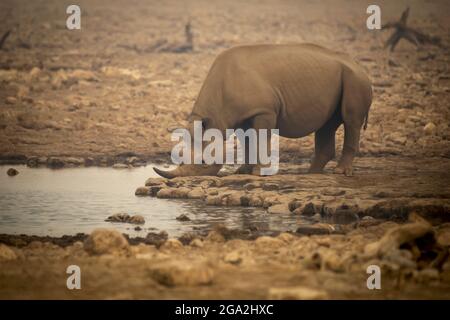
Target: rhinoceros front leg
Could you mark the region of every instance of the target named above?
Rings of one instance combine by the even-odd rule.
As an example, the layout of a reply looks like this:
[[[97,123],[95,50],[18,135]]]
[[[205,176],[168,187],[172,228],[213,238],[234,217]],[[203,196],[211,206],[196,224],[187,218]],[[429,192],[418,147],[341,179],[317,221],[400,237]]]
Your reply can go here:
[[[270,152],[271,148],[271,129],[275,129],[276,125],[276,114],[261,114],[254,117],[251,121],[251,128],[255,129],[257,133],[258,139],[258,143],[256,147],[257,148],[253,148],[246,143],[245,146],[245,163],[237,171],[238,174],[246,174],[261,175],[261,169],[266,167],[270,167],[270,165],[265,165],[261,164],[259,152],[260,152],[259,147],[259,130],[262,129],[267,129],[267,135],[266,139],[267,143],[267,152]],[[249,163],[249,153],[251,149],[256,150],[257,154],[257,163],[253,164]]]

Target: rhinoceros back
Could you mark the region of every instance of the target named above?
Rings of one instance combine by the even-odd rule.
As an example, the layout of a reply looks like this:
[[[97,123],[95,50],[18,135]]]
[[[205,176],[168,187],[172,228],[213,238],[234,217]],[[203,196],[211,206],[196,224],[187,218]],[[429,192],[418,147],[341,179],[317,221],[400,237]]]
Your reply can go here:
[[[296,44],[292,45],[257,45],[236,47],[225,51],[218,56],[212,66],[203,85],[195,104],[192,113],[209,120],[209,126],[221,129],[234,128],[244,121],[259,114],[272,113],[277,116],[277,125],[282,136],[293,137],[304,136],[318,129],[328,120],[339,105],[343,82],[342,80],[344,72],[350,72],[363,79],[367,78],[363,70],[347,55],[329,50],[312,44]]]

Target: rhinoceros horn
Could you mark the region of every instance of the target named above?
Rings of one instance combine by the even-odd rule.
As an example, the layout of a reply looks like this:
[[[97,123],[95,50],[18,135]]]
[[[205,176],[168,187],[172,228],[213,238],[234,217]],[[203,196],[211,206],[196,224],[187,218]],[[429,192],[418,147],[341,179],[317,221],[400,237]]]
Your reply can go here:
[[[163,170],[153,167],[153,170],[159,175],[165,178],[170,179],[177,177],[192,176],[212,176],[217,175],[222,166],[218,164],[206,165],[195,165],[189,164],[191,165],[181,165],[172,170]]]

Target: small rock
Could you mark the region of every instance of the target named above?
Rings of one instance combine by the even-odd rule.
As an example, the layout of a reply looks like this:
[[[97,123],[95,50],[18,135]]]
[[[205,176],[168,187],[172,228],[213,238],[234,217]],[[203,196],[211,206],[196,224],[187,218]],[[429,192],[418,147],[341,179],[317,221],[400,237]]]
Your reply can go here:
[[[269,288],[268,299],[271,300],[314,300],[327,299],[328,297],[327,293],[324,291],[301,286],[296,287],[274,288]]]
[[[242,258],[238,251],[233,251],[225,255],[224,260],[226,263],[235,264],[239,264],[242,262]]]
[[[148,178],[145,183],[145,186],[155,186],[164,185],[168,180],[164,178]]]
[[[84,249],[89,253],[94,255],[111,254],[125,254],[129,252],[129,244],[125,237],[121,233],[116,230],[102,229],[95,229],[84,242]]]
[[[243,188],[248,191],[261,187],[260,183],[248,183],[244,185]]]
[[[17,259],[17,256],[15,252],[10,248],[8,246],[1,243],[0,244],[0,261],[8,261]]]
[[[292,212],[298,208],[302,206],[302,202],[298,200],[293,200],[289,202],[288,206],[290,211]]]
[[[177,239],[170,238],[161,245],[160,249],[165,250],[175,250],[183,248],[183,244]]]
[[[47,159],[47,166],[50,168],[55,168],[53,169],[60,168],[64,167],[65,164],[63,160],[59,158],[55,157],[51,157]]]
[[[134,215],[129,218],[127,222],[131,224],[141,224],[139,225],[145,224],[145,220],[143,216],[139,215]]]
[[[225,201],[227,206],[240,206],[241,204],[241,198],[243,194],[242,194],[239,192],[233,192],[227,196]],[[222,201],[224,200],[223,198]]]
[[[129,167],[129,165],[121,163],[117,163],[113,165],[112,168],[115,169],[128,169]]]
[[[328,224],[321,223],[317,223],[313,225],[308,225],[300,226],[296,231],[297,234],[308,235],[326,235],[331,234],[335,232],[335,228],[332,225]]]
[[[176,216],[176,220],[181,221],[191,221],[191,220],[186,214],[183,214],[179,215],[177,218]]]
[[[439,245],[443,247],[450,247],[450,228],[446,228],[438,231],[436,235],[436,240]]]
[[[209,232],[205,240],[209,242],[225,242],[225,237],[219,232],[215,230],[213,230]]]
[[[255,243],[258,247],[266,249],[275,249],[280,247],[284,245],[284,242],[278,238],[266,236],[260,236],[262,237],[258,237],[255,241]]]
[[[147,187],[138,187],[135,192],[135,195],[138,196],[147,196],[152,195],[152,190],[151,188],[146,186]]]
[[[194,189],[190,191],[187,195],[188,199],[204,199],[206,197],[205,193],[202,188],[194,188]]]
[[[143,229],[141,227],[137,226],[133,229],[136,231],[140,231]]]
[[[162,231],[158,233],[153,232],[149,232],[146,237],[145,240],[145,244],[151,245],[155,245],[157,247],[161,246],[168,238],[168,234],[166,231]]]
[[[272,191],[277,190],[279,189],[279,185],[274,183],[265,183],[262,185],[262,189],[266,191]]]
[[[179,286],[190,286],[209,285],[213,282],[214,274],[213,270],[209,267],[203,264],[195,264],[182,263],[178,262],[171,264],[164,264],[160,266],[153,267],[150,271],[151,277],[160,284],[170,287]]]
[[[273,214],[289,214],[291,213],[287,204],[276,204],[268,208],[268,213]]]
[[[118,213],[108,217],[105,221],[110,222],[127,222],[129,220],[130,216],[128,214],[124,213]]]
[[[382,257],[386,255],[391,251],[399,248],[402,244],[410,242],[422,237],[432,231],[431,226],[429,223],[422,221],[410,223],[393,228],[387,231],[382,238],[378,241],[370,243],[365,247],[364,251],[366,255],[372,257],[376,256],[378,257]]]
[[[192,240],[189,245],[193,247],[200,248],[202,248],[204,245],[203,241],[201,240],[202,239],[196,238]]]
[[[15,176],[19,174],[19,171],[14,168],[9,168],[7,171],[7,175],[10,176]]]
[[[307,216],[312,216],[318,213],[320,214],[322,210],[323,205],[321,203],[309,202],[303,207],[301,207],[301,214]],[[296,212],[299,208],[295,210],[294,211],[295,214]]]
[[[414,279],[419,282],[428,284],[433,281],[439,281],[440,277],[439,272],[437,269],[433,268],[428,268],[421,270],[416,273]]]
[[[6,98],[5,101],[6,104],[10,104],[12,105],[17,103],[17,98],[10,96]]]
[[[430,122],[428,123],[424,126],[423,130],[426,135],[433,135],[436,131],[436,125],[434,123]]]

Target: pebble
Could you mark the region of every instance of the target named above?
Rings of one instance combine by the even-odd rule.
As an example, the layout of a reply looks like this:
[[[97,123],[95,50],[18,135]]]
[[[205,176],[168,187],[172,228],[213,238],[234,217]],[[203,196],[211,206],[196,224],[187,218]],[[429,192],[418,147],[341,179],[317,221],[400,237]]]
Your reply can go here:
[[[0,243],[0,261],[8,261],[17,259],[17,256],[15,252],[10,248],[7,245]]]
[[[436,132],[436,128],[437,128],[435,124],[431,122],[427,123],[424,127],[423,130],[426,135],[432,135]]]
[[[120,232],[116,230],[104,229],[95,229],[84,242],[84,248],[89,254],[96,255],[110,254],[117,255],[127,254],[129,251],[129,244],[127,240]]]
[[[177,215],[176,220],[181,221],[191,221],[191,220],[186,214],[182,214],[178,216]]]
[[[181,263],[178,261],[175,263],[168,263],[152,267],[150,273],[151,277],[160,284],[168,287],[183,286],[189,286],[210,285],[213,281],[214,277],[214,273],[212,269],[204,264],[197,264]]]
[[[152,195],[152,189],[149,187],[138,187],[135,192],[135,195],[138,196],[145,196]]]
[[[11,176],[15,176],[19,174],[19,171],[14,168],[9,168],[7,171],[7,175],[13,177]]]

